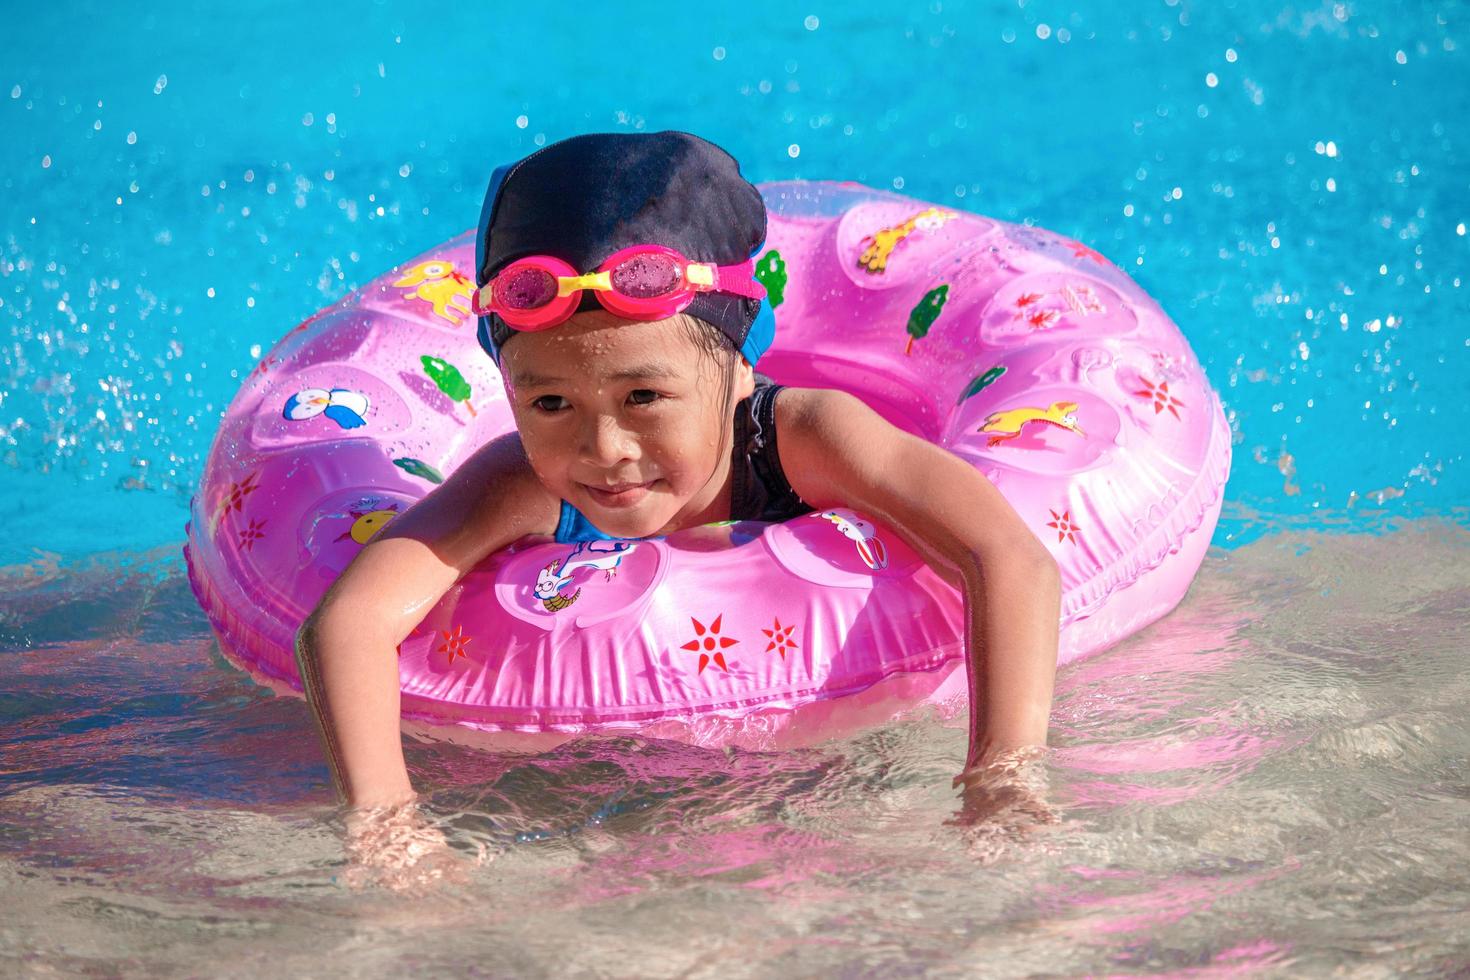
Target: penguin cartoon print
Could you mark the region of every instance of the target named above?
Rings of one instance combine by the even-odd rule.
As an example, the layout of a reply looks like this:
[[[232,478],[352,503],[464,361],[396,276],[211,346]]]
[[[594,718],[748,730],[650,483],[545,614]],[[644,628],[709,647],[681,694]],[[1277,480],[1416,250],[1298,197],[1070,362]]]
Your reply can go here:
[[[288,399],[283,408],[282,415],[287,421],[300,422],[323,415],[343,429],[354,429],[365,425],[370,402],[366,395],[350,389],[340,388],[327,389],[309,388],[298,392]]]

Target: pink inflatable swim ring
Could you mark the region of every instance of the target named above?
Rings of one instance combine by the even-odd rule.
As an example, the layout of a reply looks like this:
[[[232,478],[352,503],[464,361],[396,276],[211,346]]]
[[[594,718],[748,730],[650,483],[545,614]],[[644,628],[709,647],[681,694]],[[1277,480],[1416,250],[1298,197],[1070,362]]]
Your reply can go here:
[[[757,268],[780,327],[760,370],[787,384],[852,391],[893,423],[967,459],[996,485],[1057,559],[1063,580],[1060,662],[1098,651],[1160,618],[1180,601],[1199,567],[1217,520],[1232,451],[1221,405],[1183,336],[1156,303],[1094,249],[1057,235],[850,184],[789,182],[762,186],[771,225]],[[740,522],[694,528],[665,537],[589,547],[530,538],[488,558],[445,596],[399,649],[404,719],[493,733],[493,745],[538,748],[581,733],[634,733],[706,744],[768,748],[810,741],[926,703],[963,708],[962,600],[893,533],[844,508],[773,524]],[[229,659],[278,690],[300,691],[292,637],[326,589],[364,544],[488,440],[514,427],[496,367],[477,345],[471,307],[474,241],[468,232],[378,279],[292,330],[257,364],[224,416],[193,505],[185,550],[193,587]]]

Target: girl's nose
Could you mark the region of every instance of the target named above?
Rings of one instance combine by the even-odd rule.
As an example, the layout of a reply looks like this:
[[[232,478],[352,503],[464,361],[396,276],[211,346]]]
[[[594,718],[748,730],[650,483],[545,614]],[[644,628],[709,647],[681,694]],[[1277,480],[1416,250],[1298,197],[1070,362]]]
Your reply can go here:
[[[627,459],[637,457],[636,441],[629,432],[619,425],[616,419],[609,416],[595,416],[582,430],[580,451],[583,458],[588,462],[601,467],[611,467]]]

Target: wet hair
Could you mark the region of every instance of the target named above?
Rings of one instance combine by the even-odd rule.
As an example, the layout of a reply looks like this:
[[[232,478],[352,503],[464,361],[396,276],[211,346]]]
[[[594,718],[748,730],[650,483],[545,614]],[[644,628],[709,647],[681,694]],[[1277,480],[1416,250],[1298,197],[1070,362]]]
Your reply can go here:
[[[721,411],[722,433],[729,431],[733,439],[733,427],[729,423],[732,417],[733,401],[733,383],[737,362],[742,356],[731,337],[718,327],[704,320],[686,313],[678,313],[672,318],[679,324],[687,339],[719,368],[722,385]],[[722,434],[721,453],[730,451],[730,447],[725,446]]]

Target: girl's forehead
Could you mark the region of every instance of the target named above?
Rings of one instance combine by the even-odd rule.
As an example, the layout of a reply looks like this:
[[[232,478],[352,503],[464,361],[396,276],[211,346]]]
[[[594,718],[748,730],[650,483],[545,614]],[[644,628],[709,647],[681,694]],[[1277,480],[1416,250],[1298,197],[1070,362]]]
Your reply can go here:
[[[665,381],[694,378],[698,373],[702,352],[679,323],[673,319],[651,322],[626,321],[592,312],[577,315],[564,324],[549,330],[518,335],[503,348],[502,364],[511,383],[518,388],[544,384],[584,384],[644,379]]]

